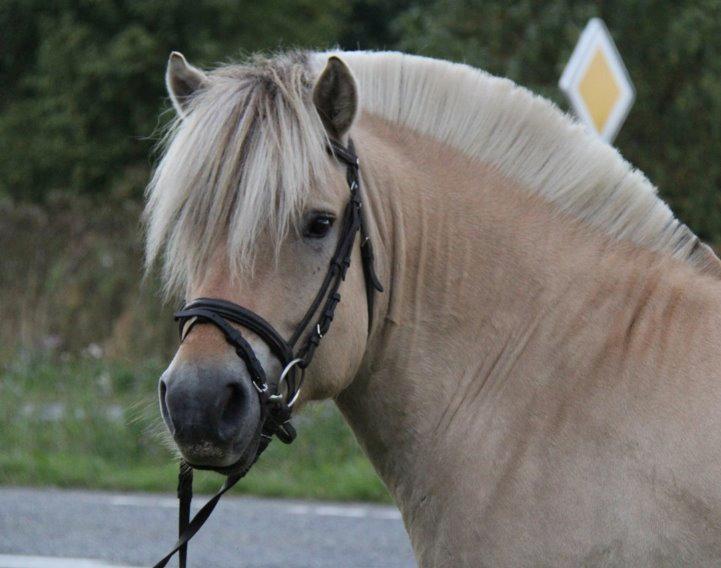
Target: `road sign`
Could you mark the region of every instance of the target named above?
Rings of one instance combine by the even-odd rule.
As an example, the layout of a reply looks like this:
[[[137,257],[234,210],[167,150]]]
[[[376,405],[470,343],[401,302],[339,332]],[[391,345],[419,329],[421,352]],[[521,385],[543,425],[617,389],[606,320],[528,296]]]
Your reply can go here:
[[[612,142],[624,121],[635,99],[635,90],[622,60],[607,28],[600,18],[592,18],[583,31],[559,82],[559,86],[569,99],[574,110],[579,118],[605,141]]]

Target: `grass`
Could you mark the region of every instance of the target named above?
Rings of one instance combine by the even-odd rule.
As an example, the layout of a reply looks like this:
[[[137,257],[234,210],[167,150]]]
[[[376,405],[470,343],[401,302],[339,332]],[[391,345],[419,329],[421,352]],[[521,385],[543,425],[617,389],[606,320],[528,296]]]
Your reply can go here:
[[[157,361],[138,366],[87,357],[16,357],[0,365],[0,484],[96,488],[118,490],[175,491],[177,462],[169,447],[157,409],[155,387],[162,365]],[[308,408],[294,421],[300,435],[290,447],[274,441],[248,475],[233,491],[267,496],[358,501],[389,501],[388,494],[359,448],[352,434],[332,404],[320,404]],[[213,473],[197,472],[196,492],[213,492],[220,486],[223,478]]]

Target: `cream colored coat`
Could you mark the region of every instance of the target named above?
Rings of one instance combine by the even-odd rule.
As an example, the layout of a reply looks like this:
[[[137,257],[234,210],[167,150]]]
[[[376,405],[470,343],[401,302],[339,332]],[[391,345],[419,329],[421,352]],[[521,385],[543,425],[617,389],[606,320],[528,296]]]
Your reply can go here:
[[[169,284],[185,283],[187,297],[216,296],[239,303],[261,314],[288,335],[316,292],[333,246],[307,243],[287,231],[290,216],[317,209],[340,213],[348,198],[340,165],[304,196],[301,182],[329,161],[319,140],[329,120],[343,137],[348,127],[360,155],[365,207],[385,292],[378,296],[373,326],[368,336],[363,278],[356,250],[332,328],[315,357],[303,391],[304,400],[334,398],[402,512],[419,564],[424,567],[479,566],[720,566],[721,562],[721,295],[718,260],[659,201],[652,185],[608,147],[579,130],[547,103],[508,83],[459,66],[390,54],[342,54],[358,83],[338,62],[327,76],[330,106],[323,126],[311,104],[307,84],[319,75],[328,54],[267,60],[256,67],[224,68],[208,76],[173,55],[167,82],[181,117],[149,190],[149,261],[164,247]],[[182,345],[175,359],[202,362],[234,356],[213,326],[199,326]],[[248,211],[273,211],[279,203],[286,213],[268,225],[276,237],[260,235]],[[263,344],[247,333],[267,370],[279,371]],[[299,134],[288,139],[266,134],[277,112],[278,124]],[[256,250],[255,270],[236,275],[233,266]],[[231,152],[244,153],[247,171],[242,177]],[[261,128],[254,146],[241,146],[251,129]],[[241,144],[219,153],[217,141]]]
[[[400,507],[420,566],[719,566],[721,555],[721,285],[685,264],[625,243],[614,242],[554,210],[487,167],[473,163],[432,140],[411,136],[377,120],[362,120],[357,144],[364,149],[365,185],[383,245],[378,254],[390,289],[379,307],[380,323],[368,349],[366,370],[336,400]],[[445,188],[453,187],[454,199],[449,203]]]

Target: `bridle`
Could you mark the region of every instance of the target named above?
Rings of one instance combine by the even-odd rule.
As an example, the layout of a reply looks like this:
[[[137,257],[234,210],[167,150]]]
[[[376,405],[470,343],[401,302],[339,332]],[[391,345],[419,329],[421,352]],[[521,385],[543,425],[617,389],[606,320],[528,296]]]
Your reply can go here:
[[[187,560],[187,543],[198,531],[209,517],[221,497],[246,474],[275,436],[284,443],[289,444],[296,438],[296,432],[290,421],[293,407],[299,396],[306,368],[310,365],[318,345],[329,329],[341,297],[339,289],[350,265],[356,234],[360,231],[362,265],[366,288],[369,332],[371,328],[375,292],[384,291],[375,273],[373,251],[362,209],[358,160],[351,140],[346,147],[331,139],[327,148],[330,155],[346,165],[346,177],[350,192],[350,198],[344,210],[342,229],[325,277],[317,294],[290,339],[286,341],[271,324],[254,312],[236,304],[222,299],[202,298],[191,301],[174,315],[179,324],[181,341],[185,338],[195,324],[210,324],[216,326],[244,363],[259,397],[261,413],[257,450],[253,460],[240,471],[228,467],[230,473],[219,491],[190,519],[193,468],[199,468],[181,460],[177,495],[179,500],[179,538],[171,550],[153,568],[163,568],[175,553],[179,552],[179,567],[185,568]],[[232,323],[254,332],[269,347],[272,354],[281,362],[283,369],[276,382],[270,383],[250,344]],[[316,324],[299,348],[295,348],[317,312]]]

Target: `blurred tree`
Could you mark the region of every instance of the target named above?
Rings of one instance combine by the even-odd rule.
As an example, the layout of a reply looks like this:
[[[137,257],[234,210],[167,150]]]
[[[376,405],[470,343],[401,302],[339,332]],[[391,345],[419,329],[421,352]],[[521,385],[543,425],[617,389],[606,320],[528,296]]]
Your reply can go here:
[[[392,25],[399,40],[396,47],[406,51],[464,62],[510,78],[567,107],[556,84],[582,29],[590,17],[603,17],[611,32],[637,89],[637,100],[615,143],[628,160],[648,175],[677,214],[703,238],[721,245],[721,77],[721,2],[714,0],[676,1],[670,0],[548,0],[541,2],[526,0],[507,2],[500,0],[435,0],[422,7],[410,7],[397,17]]]
[[[400,34],[406,31],[393,24],[396,18],[412,5],[417,7],[420,2],[411,0],[349,0],[349,14],[340,33],[339,43],[341,47],[348,50],[365,49],[392,49],[401,39]],[[425,0],[421,0],[422,4],[429,3]]]
[[[147,179],[153,132],[166,99],[161,79],[169,50],[180,49],[198,65],[211,65],[242,53],[279,47],[322,47],[338,44],[346,48],[397,49],[469,63],[513,79],[566,107],[556,83],[582,28],[590,17],[601,16],[608,24],[638,90],[638,99],[616,142],[626,157],[654,180],[680,217],[705,239],[721,244],[721,161],[715,158],[721,153],[721,2],[717,0],[515,0],[267,0],[263,2],[224,0],[60,0],[50,3],[37,0],[5,0],[0,5],[0,193],[23,199],[41,200],[53,190],[98,195],[139,195]]]
[[[0,192],[22,199],[42,199],[53,190],[106,195],[110,192],[138,195],[147,179],[151,139],[165,95],[162,78],[166,59],[171,50],[181,50],[197,65],[212,65],[240,53],[287,46],[324,46],[336,42],[338,28],[347,8],[343,0],[266,0],[262,2],[229,0],[207,0],[199,2],[176,0],[61,0],[53,3],[36,0],[6,0],[0,4],[0,116]]]

